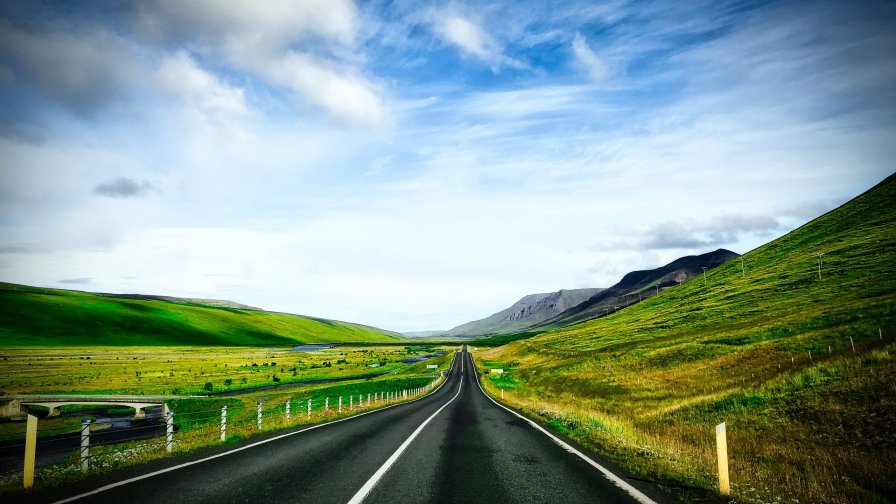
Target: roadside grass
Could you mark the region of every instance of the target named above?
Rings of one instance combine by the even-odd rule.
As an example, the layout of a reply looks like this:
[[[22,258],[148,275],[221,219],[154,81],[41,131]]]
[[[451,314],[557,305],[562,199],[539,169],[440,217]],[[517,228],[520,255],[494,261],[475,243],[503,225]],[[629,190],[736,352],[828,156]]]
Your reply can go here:
[[[283,431],[329,422],[387,406],[415,399],[427,393],[412,394],[412,389],[421,388],[436,380],[441,384],[440,372],[448,370],[456,348],[444,348],[446,355],[409,365],[393,374],[362,380],[314,385],[297,389],[277,389],[224,397],[209,397],[174,399],[166,403],[174,414],[174,456],[185,456],[207,447],[220,445],[221,406],[227,406],[227,433],[225,444],[233,444],[261,433]],[[86,474],[81,472],[77,453],[69,454],[62,462],[37,469],[35,486],[50,487],[61,485],[100,473],[169,456],[165,450],[164,436],[150,439],[91,447],[91,470]],[[0,492],[21,492],[21,472],[0,476]],[[262,402],[262,429],[257,428],[257,402]],[[395,392],[398,397],[393,400],[383,400],[383,392]],[[59,419],[39,420],[40,433],[47,432],[44,424]],[[23,436],[24,422],[15,422],[19,437]],[[286,417],[286,400],[290,401],[290,419]],[[426,364],[436,364],[439,369],[427,369]],[[408,391],[407,400],[403,399],[400,394],[404,390]],[[310,399],[312,408],[310,417],[307,408]],[[342,410],[339,412],[339,397],[342,397]],[[69,418],[76,421],[80,427],[80,418]]]
[[[491,363],[518,363],[504,375],[486,375],[482,381],[487,391],[497,398],[505,387],[505,402],[547,422],[551,426],[608,455],[638,475],[674,484],[683,500],[696,498],[694,493],[717,491],[714,425],[727,422],[733,500],[745,502],[888,502],[896,500],[896,437],[891,428],[896,418],[896,243],[896,180],[892,177],[869,192],[785,236],[743,256],[745,274],[738,258],[707,273],[706,285],[700,276],[609,316],[476,353],[477,366],[485,372]],[[819,278],[817,253],[824,253]]]
[[[285,345],[302,343],[365,342],[389,342],[403,339],[400,335],[361,325],[288,314],[155,300],[136,300],[75,291],[39,288],[0,282],[0,347],[120,346],[187,345],[217,346],[224,345]]]

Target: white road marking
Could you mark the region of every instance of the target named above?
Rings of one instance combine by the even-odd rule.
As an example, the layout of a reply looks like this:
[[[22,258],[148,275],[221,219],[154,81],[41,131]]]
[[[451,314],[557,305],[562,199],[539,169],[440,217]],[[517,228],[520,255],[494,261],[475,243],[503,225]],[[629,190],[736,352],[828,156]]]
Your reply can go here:
[[[462,390],[463,380],[460,379],[458,390],[454,397],[448,401],[423,422],[418,427],[399,447],[390,457],[371,477],[358,491],[349,501],[348,504],[360,504],[363,500],[397,460],[415,438],[419,435],[429,422],[433,420],[437,415],[457,398]],[[463,368],[463,353],[461,353],[462,370]]]
[[[551,433],[532,420],[497,402],[486,393],[483,388],[477,376],[476,381],[484,396],[500,407],[522,419],[528,423],[534,428],[543,433],[560,446],[570,453],[577,456],[602,473],[608,479],[630,495],[639,502],[643,504],[658,504],[634,487],[605,468],[575,448]]]
[[[429,394],[413,400],[387,406],[363,413],[334,421],[316,425],[263,440],[225,452],[194,461],[188,462],[107,485],[97,489],[54,502],[53,504],[63,504],[94,495],[118,487],[197,464],[229,455],[251,448],[284,438],[319,428],[354,419],[391,408],[408,404],[421,400],[432,395]],[[447,381],[447,377],[432,393],[440,389]],[[453,361],[448,373],[449,376],[454,363]]]

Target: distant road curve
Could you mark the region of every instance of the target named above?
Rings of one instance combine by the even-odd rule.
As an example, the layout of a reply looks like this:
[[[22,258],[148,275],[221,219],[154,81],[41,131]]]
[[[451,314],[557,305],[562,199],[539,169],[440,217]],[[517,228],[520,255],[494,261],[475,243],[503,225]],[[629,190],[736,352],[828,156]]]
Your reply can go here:
[[[98,502],[157,503],[161,501],[199,503],[245,502],[386,503],[450,502],[465,503],[662,502],[666,500],[653,486],[613,473],[587,455],[488,398],[481,389],[467,347],[456,355],[447,380],[439,389],[422,399],[330,423],[270,436],[260,441],[248,440],[245,444],[191,460],[175,457],[91,479],[60,489],[39,489],[27,496],[27,502]],[[17,493],[3,502],[26,498]]]

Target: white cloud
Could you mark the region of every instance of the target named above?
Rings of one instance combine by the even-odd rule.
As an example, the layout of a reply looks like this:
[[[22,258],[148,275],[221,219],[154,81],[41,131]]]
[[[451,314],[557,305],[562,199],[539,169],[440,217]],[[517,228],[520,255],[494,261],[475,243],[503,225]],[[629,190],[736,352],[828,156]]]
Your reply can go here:
[[[180,51],[172,55],[168,55],[163,58],[156,73],[156,77],[161,88],[167,92],[181,99],[185,102],[210,114],[227,116],[236,115],[242,115],[248,112],[248,107],[245,101],[243,89],[229,86],[222,82],[218,77],[203,70],[196,63],[186,52]]]
[[[359,65],[363,60],[354,47],[361,25],[361,18],[352,0],[306,0],[291,2],[268,0],[255,2],[203,0],[184,3],[172,0],[158,0],[141,6],[136,26],[146,39],[185,43],[195,51],[223,59],[238,70],[247,71],[269,83],[287,88],[303,100],[327,110],[340,120],[355,123],[380,124],[388,115],[382,89],[362,74]],[[181,56],[172,63],[172,70],[192,75],[199,86],[215,86],[216,95],[205,104],[219,107],[240,107],[239,98],[232,92],[222,90],[219,83],[203,77]]]
[[[286,86],[315,104],[323,107],[339,118],[358,123],[375,124],[383,122],[387,116],[387,108],[384,101],[380,96],[378,87],[350,68],[339,69],[307,54],[292,52],[283,57],[269,60],[255,66],[261,74],[276,84]]]
[[[472,21],[457,14],[445,11],[433,12],[433,27],[437,35],[445,41],[455,45],[464,52],[485,61],[493,61],[500,55],[501,47],[482,27]]]
[[[586,40],[580,33],[576,33],[572,45],[573,53],[575,57],[576,64],[595,82],[602,82],[609,76],[609,68],[592,50],[589,46]]]
[[[502,44],[490,33],[485,29],[479,21],[471,16],[465,16],[451,9],[431,10],[426,13],[424,17],[431,26],[436,36],[444,42],[456,47],[465,55],[489,64],[494,72],[502,66],[506,66],[523,69],[526,65],[504,54]]]

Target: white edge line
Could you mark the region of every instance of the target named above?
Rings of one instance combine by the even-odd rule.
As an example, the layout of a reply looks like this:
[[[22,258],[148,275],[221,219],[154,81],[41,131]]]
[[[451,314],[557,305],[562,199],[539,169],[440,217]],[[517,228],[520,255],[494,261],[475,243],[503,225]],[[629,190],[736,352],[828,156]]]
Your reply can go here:
[[[384,410],[418,401],[430,396],[440,389],[447,381],[454,364],[454,358],[452,362],[445,380],[435,389],[430,393],[410,401],[394,404],[348,417],[316,425],[270,438],[201,459],[188,462],[124,480],[101,487],[94,490],[56,501],[52,504],[63,504],[97,494],[121,486],[169,472],[229,455],[251,448],[304,432],[357,418]]]
[[[642,504],[657,504],[657,503],[628,483],[605,468],[583,453],[548,431],[534,421],[499,403],[485,392],[479,380],[478,371],[475,382],[476,381],[484,396],[497,405],[527,422],[534,428],[547,436],[557,444],[569,452],[577,456],[598,470],[608,479]]]
[[[433,420],[438,414],[455,400],[459,395],[462,389],[463,380],[461,377],[457,393],[448,401],[417,427],[417,429],[411,434],[387,460],[367,481],[348,502],[348,504],[360,504],[363,500],[398,459],[415,438],[419,435],[429,422]],[[461,355],[461,363],[464,359]]]

